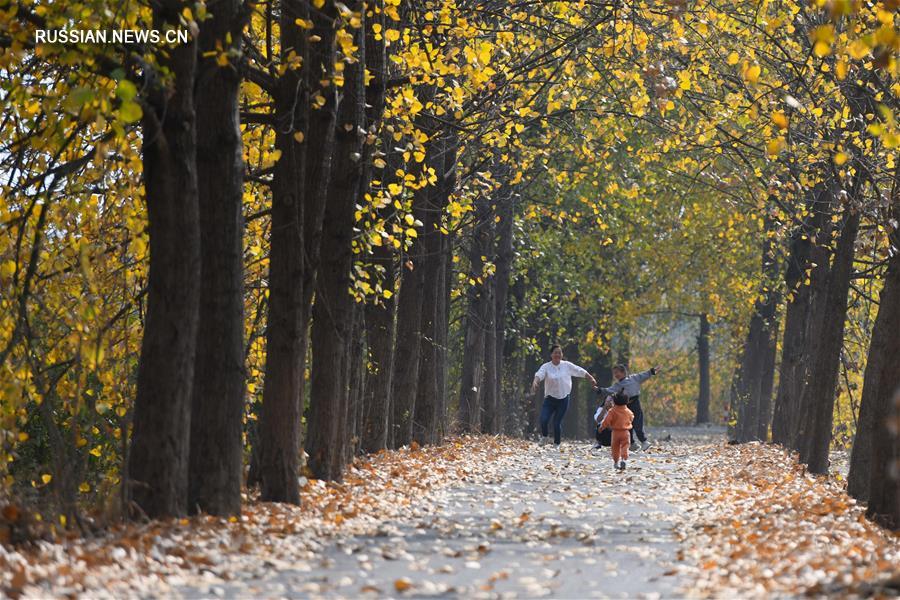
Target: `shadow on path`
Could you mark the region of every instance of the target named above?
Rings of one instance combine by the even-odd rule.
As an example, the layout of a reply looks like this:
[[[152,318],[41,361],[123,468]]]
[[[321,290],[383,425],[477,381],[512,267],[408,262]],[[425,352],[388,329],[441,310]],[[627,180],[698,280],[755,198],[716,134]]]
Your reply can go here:
[[[626,473],[614,472],[608,448],[593,453],[586,442],[564,442],[561,449],[528,444],[525,451],[484,464],[492,475],[478,482],[462,480],[422,502],[422,507],[410,506],[410,518],[384,522],[375,535],[338,538],[326,543],[317,559],[297,570],[283,564],[263,578],[238,580],[206,590],[181,589],[185,595],[328,597],[390,596],[395,597],[547,597],[562,598],[682,596],[683,581],[675,571],[679,550],[674,528],[682,516],[675,497],[692,473],[684,459],[692,445],[716,442],[725,432],[720,428],[675,428],[651,430],[652,437],[661,441],[645,453],[633,453]]]

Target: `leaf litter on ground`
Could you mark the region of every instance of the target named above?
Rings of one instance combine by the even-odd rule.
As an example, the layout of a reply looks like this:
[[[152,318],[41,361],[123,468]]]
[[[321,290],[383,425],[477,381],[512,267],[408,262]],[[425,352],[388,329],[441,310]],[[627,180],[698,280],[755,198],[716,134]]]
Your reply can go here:
[[[300,507],[248,500],[239,518],[204,517],[117,526],[100,537],[39,543],[33,548],[0,547],[0,592],[11,597],[83,596],[94,598],[168,596],[442,596],[481,597],[579,595],[603,598],[630,591],[649,597],[672,595],[731,597],[841,593],[892,593],[886,581],[897,574],[900,556],[898,539],[868,522],[837,479],[811,477],[785,452],[773,446],[711,444],[709,435],[663,443],[634,458],[626,474],[612,473],[607,453],[590,453],[583,444],[564,443],[562,450],[542,448],[523,440],[486,436],[455,437],[442,446],[383,452],[354,462],[341,483],[304,480]],[[627,588],[612,588],[614,579],[625,580]]]
[[[442,446],[421,448],[417,445],[397,451],[385,451],[352,462],[341,483],[302,479],[300,506],[261,502],[247,497],[240,517],[223,518],[204,516],[115,526],[102,535],[91,538],[36,542],[30,547],[0,546],[0,595],[34,597],[88,595],[93,598],[118,598],[173,593],[177,588],[198,586],[206,593],[216,594],[216,584],[264,576],[273,570],[309,571],[320,566],[317,561],[324,544],[338,535],[390,535],[383,525],[386,521],[409,514],[411,504],[420,504],[435,492],[460,481],[478,481],[496,477],[489,466],[524,443],[489,436],[467,436],[450,439]]]
[[[770,597],[774,595],[817,595],[822,594],[900,596],[900,537],[866,520],[864,508],[846,493],[844,477],[809,475],[795,457],[777,446],[758,443],[730,446],[726,445],[710,446],[687,461],[686,468],[696,469],[694,478],[681,498],[687,519],[680,530],[685,561],[680,570],[694,581],[691,595],[703,597]]]

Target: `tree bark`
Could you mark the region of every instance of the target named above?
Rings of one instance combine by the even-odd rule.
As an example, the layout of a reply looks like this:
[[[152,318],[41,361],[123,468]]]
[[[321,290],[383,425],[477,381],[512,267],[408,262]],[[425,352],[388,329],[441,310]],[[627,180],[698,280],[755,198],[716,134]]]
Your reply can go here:
[[[782,355],[772,428],[773,441],[790,448],[794,447],[798,406],[803,384],[806,380],[807,326],[810,310],[811,286],[806,280],[813,250],[812,236],[817,236],[824,223],[824,215],[819,198],[824,192],[818,189],[812,191],[808,207],[813,216],[793,233],[791,240],[790,251],[785,273],[785,279],[788,298],[783,335]],[[820,264],[827,264],[823,259]]]
[[[764,316],[766,322],[765,337],[763,343],[762,373],[760,378],[759,409],[756,437],[760,440],[767,441],[769,434],[769,428],[772,418],[772,396],[773,392],[778,333],[777,306],[779,300],[777,292],[770,291],[775,297],[767,307],[768,314]]]
[[[317,479],[340,481],[344,464],[346,435],[349,413],[349,351],[353,320],[353,299],[349,293],[353,260],[352,237],[354,222],[354,210],[362,174],[363,129],[365,104],[364,69],[364,31],[362,27],[356,31],[355,42],[360,48],[360,59],[345,68],[344,96],[340,103],[333,156],[334,176],[330,178],[325,213],[312,326],[312,365],[306,448],[309,457],[308,466]],[[354,12],[362,11],[362,2],[353,2],[347,7]]]
[[[475,200],[475,225],[469,251],[470,278],[476,282],[468,287],[468,296],[458,418],[460,428],[464,432],[476,432],[480,430],[482,419],[482,392],[480,388],[483,383],[486,323],[489,317],[489,303],[491,299],[483,273],[484,269],[485,257],[491,256],[492,236],[492,213],[489,199],[483,195]]]
[[[504,389],[507,352],[506,324],[511,272],[514,257],[513,246],[513,223],[515,194],[512,189],[505,187],[498,203],[498,214],[497,235],[494,283],[496,355],[497,372],[498,416],[497,432],[507,432],[507,417],[513,409],[511,405],[512,400]]]
[[[305,170],[303,216],[303,254],[300,344],[301,366],[305,365],[309,352],[310,321],[312,314],[314,293],[317,289],[316,280],[320,262],[325,212],[331,177],[336,131],[335,126],[340,99],[337,86],[334,82],[334,67],[337,56],[335,48],[337,11],[333,2],[326,2],[323,8],[310,10],[309,17],[313,24],[309,41],[309,65],[307,82],[310,88],[309,128],[305,143],[312,149],[306,153]],[[299,404],[302,413],[306,407],[304,392],[305,380],[301,375]]]
[[[483,293],[485,294],[486,310],[486,319],[484,323],[484,337],[485,341],[483,379],[481,386],[482,396],[482,410],[481,431],[485,433],[496,433],[497,429],[498,395],[498,380],[499,374],[497,350],[496,308],[495,287],[495,277],[491,276],[485,280]]]
[[[349,342],[347,366],[347,377],[349,389],[348,398],[347,425],[345,432],[343,464],[348,464],[359,454],[360,442],[360,426],[362,415],[362,405],[365,386],[366,365],[365,356],[365,330],[364,307],[363,303],[354,303],[353,308],[353,322],[352,331]]]
[[[452,255],[453,241],[450,235],[442,235],[441,240],[441,268],[438,282],[439,286],[436,302],[436,313],[435,340],[437,348],[436,357],[436,386],[439,392],[438,401],[438,427],[436,434],[435,443],[439,444],[449,432],[450,426],[448,368],[449,358],[448,346],[449,342],[450,310],[451,306],[450,297],[453,279],[453,266]],[[448,177],[447,184],[450,189],[455,189],[456,177]]]
[[[298,469],[300,435],[301,389],[305,358],[305,323],[303,313],[305,255],[304,240],[305,169],[308,144],[301,141],[307,137],[309,126],[309,88],[307,83],[309,58],[307,33],[294,20],[308,18],[308,3],[304,0],[291,0],[282,3],[281,28],[281,53],[283,62],[293,53],[301,59],[304,68],[289,68],[280,76],[275,93],[275,147],[282,153],[275,165],[273,175],[269,270],[269,298],[266,334],[266,362],[262,404],[258,423],[261,500],[299,504]]]
[[[412,428],[419,377],[420,353],[421,342],[420,331],[423,308],[423,292],[424,282],[420,243],[413,247],[417,248],[407,262],[411,263],[412,269],[407,264],[401,267],[403,274],[401,279],[397,315],[397,328],[394,355],[394,369],[392,385],[392,417],[390,429],[390,446],[397,449],[412,442]],[[416,215],[422,216],[421,211],[416,211]],[[420,198],[414,203],[422,203]]]
[[[859,500],[869,502],[867,515],[887,527],[900,530],[900,486],[897,479],[900,472],[900,444],[897,437],[900,430],[900,398],[900,361],[895,357],[900,356],[900,254],[900,233],[896,224],[900,218],[900,167],[897,168],[893,186],[888,224],[891,230],[889,257],[879,301],[878,313],[874,325],[866,365],[857,432],[853,445],[847,491]]]
[[[365,308],[365,323],[368,367],[363,396],[360,429],[360,450],[365,453],[375,452],[387,447],[393,368],[396,304],[394,300],[396,272],[393,252],[386,245],[374,246],[369,260],[374,264],[383,267],[382,288],[384,292],[377,302],[367,302]],[[366,117],[368,131],[373,143],[383,116],[385,102],[385,82],[388,75],[385,46],[383,36],[374,34],[374,26],[384,27],[384,15],[380,8],[384,3],[380,0],[373,4],[376,9],[367,28],[365,44],[366,65],[373,78],[366,87]],[[363,182],[360,187],[358,202],[363,205],[371,177],[373,146],[367,143],[365,149]],[[384,136],[384,148],[390,147],[389,136]]]
[[[766,440],[771,416],[771,397],[774,380],[775,357],[777,340],[777,307],[780,297],[776,289],[778,263],[774,255],[774,245],[768,234],[773,225],[772,218],[766,217],[764,230],[766,235],[762,248],[761,270],[763,279],[742,353],[741,363],[732,386],[732,404],[738,421],[730,428],[729,437],[736,441]]]
[[[438,433],[442,392],[438,383],[439,353],[437,328],[441,317],[442,303],[437,300],[442,292],[443,264],[441,221],[442,215],[452,189],[447,187],[448,170],[453,168],[456,158],[456,146],[455,137],[444,134],[430,146],[426,163],[434,168],[437,182],[428,195],[430,201],[424,212],[425,218],[419,241],[422,245],[423,293],[423,310],[421,320],[421,329],[419,378],[415,403],[412,438],[420,444],[434,444],[438,439]]]
[[[803,417],[800,421],[800,460],[807,464],[810,472],[818,474],[826,474],[828,470],[828,456],[832,435],[833,415],[847,307],[851,279],[853,272],[854,249],[860,222],[860,212],[848,202],[844,210],[843,225],[828,275],[827,287],[815,335],[807,339],[818,341],[814,360],[809,369],[810,376],[801,396],[801,406]]]
[[[709,423],[710,419],[709,406],[710,408],[710,359],[709,344],[710,326],[707,314],[703,312],[700,316],[700,329],[698,340],[699,393],[696,412],[696,424],[702,424]]]
[[[386,448],[388,444],[388,428],[391,405],[395,328],[395,314],[396,306],[394,300],[382,298],[379,304],[367,303],[365,309],[365,318],[368,362],[369,366],[365,383],[360,443],[362,452],[371,453]],[[390,250],[376,248],[375,254],[382,259],[387,269],[382,284],[383,289],[394,293],[394,270]]]
[[[143,138],[143,171],[147,204],[150,259],[148,281],[148,306],[139,364],[129,465],[131,499],[150,518],[184,515],[187,508],[187,480],[191,400],[200,296],[200,236],[196,157],[196,131],[193,92],[196,63],[196,41],[177,46],[160,55],[160,64],[169,69],[174,78],[171,89],[153,88],[146,98],[142,120]],[[185,2],[170,1],[153,6],[153,25],[161,29],[167,24],[176,25]]]
[[[243,343],[244,328],[243,315],[243,161],[238,99],[241,78],[234,65],[218,66],[215,56],[202,57],[205,52],[215,52],[217,48],[240,52],[243,21],[240,0],[221,0],[214,5],[211,17],[201,24],[195,98],[197,121],[197,166],[199,190],[201,249],[200,309],[192,399],[188,497],[189,512],[201,511],[215,515],[235,515],[240,512],[241,500],[240,492],[243,454],[242,435],[243,406],[245,397]]]

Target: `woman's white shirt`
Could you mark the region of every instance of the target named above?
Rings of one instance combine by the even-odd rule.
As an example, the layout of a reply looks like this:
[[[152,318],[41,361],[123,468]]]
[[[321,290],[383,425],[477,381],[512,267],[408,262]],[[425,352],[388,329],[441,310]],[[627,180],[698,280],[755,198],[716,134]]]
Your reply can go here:
[[[572,385],[571,377],[586,377],[588,373],[585,369],[568,361],[562,360],[557,366],[550,362],[544,363],[535,374],[535,378],[540,381],[544,381],[544,395],[560,399],[564,398],[571,393]]]

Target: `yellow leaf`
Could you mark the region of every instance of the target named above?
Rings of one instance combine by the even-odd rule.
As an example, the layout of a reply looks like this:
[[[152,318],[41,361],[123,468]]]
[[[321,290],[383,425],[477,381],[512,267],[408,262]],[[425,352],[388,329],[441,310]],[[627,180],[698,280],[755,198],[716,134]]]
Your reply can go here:
[[[52,476],[49,474],[41,474],[41,479],[44,484],[48,484],[52,479]]]
[[[8,277],[13,275],[16,270],[16,262],[12,260],[8,260],[0,265],[0,276]]]
[[[385,32],[385,36],[388,41],[393,42],[399,40],[400,36],[400,32],[395,29],[389,29]]]
[[[301,131],[296,131],[293,137],[297,143],[301,143],[304,141],[305,137],[303,132]]]
[[[386,163],[383,159],[379,158],[376,158],[373,162],[374,166],[379,169],[384,169],[382,168],[386,167]]]
[[[861,59],[868,55],[871,51],[871,47],[862,39],[857,39],[850,44],[847,49],[851,57],[857,60]]]
[[[830,44],[824,41],[817,41],[814,46],[813,52],[817,56],[821,58],[826,56],[830,54],[831,50]]]
[[[23,442],[28,441],[29,437],[28,433],[24,432],[19,432],[18,436],[18,440],[19,442]]]
[[[415,229],[411,228],[407,228],[405,232],[407,236],[414,239],[417,238],[417,233]]]
[[[843,80],[846,78],[848,71],[848,65],[846,61],[842,59],[837,62],[835,66],[835,71],[837,76],[839,80]]]
[[[385,299],[389,299],[393,296],[393,292],[389,289],[385,289],[384,291],[383,289],[382,295]]]
[[[772,120],[779,128],[783,130],[788,128],[789,122],[787,117],[784,113],[780,112],[775,112],[772,116]]]
[[[394,585],[395,589],[399,592],[403,592],[408,590],[413,586],[410,580],[406,578],[402,578],[395,580]]]
[[[761,73],[761,67],[758,65],[749,65],[744,72],[744,78],[749,82],[755,84],[758,80]]]
[[[324,6],[325,2],[325,0],[312,0],[312,3],[315,8],[320,9]]]
[[[82,482],[79,487],[79,491],[83,493],[89,493],[91,489],[89,484],[85,482]]]
[[[736,65],[739,60],[739,55],[735,52],[731,52],[727,58],[727,63],[730,65]]]
[[[849,157],[845,152],[839,152],[835,154],[833,159],[835,164],[838,166],[840,166],[846,163]]]

